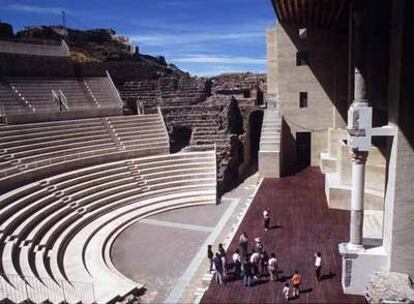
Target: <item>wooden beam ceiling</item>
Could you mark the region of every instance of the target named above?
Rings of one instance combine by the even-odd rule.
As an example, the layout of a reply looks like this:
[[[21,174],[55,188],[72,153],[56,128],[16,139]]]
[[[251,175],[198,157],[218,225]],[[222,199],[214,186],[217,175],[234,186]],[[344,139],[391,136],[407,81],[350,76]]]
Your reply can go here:
[[[348,14],[347,6],[351,0],[272,0],[277,15],[280,22],[296,23],[300,26],[309,27],[340,28],[346,28],[346,24],[340,24],[348,19],[344,15]]]

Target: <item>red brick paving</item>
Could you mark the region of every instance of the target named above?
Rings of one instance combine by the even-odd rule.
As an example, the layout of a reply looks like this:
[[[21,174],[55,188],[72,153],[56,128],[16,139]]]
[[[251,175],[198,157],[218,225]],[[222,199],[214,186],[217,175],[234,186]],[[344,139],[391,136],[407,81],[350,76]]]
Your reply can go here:
[[[238,237],[242,231],[246,231],[249,237],[249,252],[252,246],[254,237],[260,236],[268,253],[275,252],[279,262],[279,268],[283,270],[283,274],[289,276],[297,269],[302,275],[303,281],[302,289],[311,291],[301,294],[300,298],[288,301],[294,303],[365,303],[365,298],[358,296],[343,295],[340,279],[341,275],[341,258],[337,250],[337,244],[348,240],[349,230],[349,211],[328,209],[324,189],[324,177],[317,168],[308,168],[294,176],[278,179],[266,179],[259,190],[238,231],[228,250],[228,260],[232,252],[238,245]],[[267,277],[258,281],[256,287],[244,287],[241,281],[228,282],[226,286],[219,286],[213,281],[200,303],[285,303],[281,291],[283,286],[283,282],[267,282]],[[333,273],[334,277],[318,282],[315,277],[313,264],[314,260],[313,252],[321,251],[323,259],[323,274]],[[263,232],[262,219],[262,212],[266,206],[272,211],[271,226],[279,226],[267,232]]]

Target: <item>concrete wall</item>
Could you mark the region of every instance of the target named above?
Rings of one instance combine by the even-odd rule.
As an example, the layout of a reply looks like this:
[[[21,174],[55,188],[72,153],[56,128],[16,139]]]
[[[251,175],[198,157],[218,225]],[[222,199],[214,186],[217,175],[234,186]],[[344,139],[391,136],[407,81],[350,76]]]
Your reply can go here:
[[[307,29],[307,38],[303,40],[299,39],[299,28],[284,24],[268,30],[267,36],[268,40],[268,56],[277,56],[276,63],[268,58],[268,81],[275,82],[277,87],[273,89],[271,84],[269,89],[278,92],[278,102],[280,111],[289,126],[294,137],[297,132],[311,132],[311,165],[316,166],[320,164],[320,153],[328,151],[328,128],[341,128],[345,126],[345,118],[348,101],[347,68],[348,57],[347,36],[324,30],[319,30],[315,28]],[[306,51],[309,55],[309,64],[297,66],[296,55],[297,51]],[[300,109],[299,102],[300,92],[308,92],[308,107]]]
[[[414,112],[414,105],[413,101],[414,91],[413,83],[414,79],[414,40],[411,31],[414,25],[414,3],[410,1],[392,1],[391,49],[390,54],[389,96],[388,101],[390,124],[396,127],[396,136],[390,142],[389,171],[385,203],[385,218],[384,245],[388,253],[388,269],[395,272],[414,273],[414,189],[413,185],[414,177],[414,121],[412,116]]]
[[[75,75],[74,69],[70,57],[42,56],[34,56],[15,54],[0,54],[0,76],[29,77],[74,77]]]
[[[47,45],[27,43],[16,43],[16,42],[0,40],[0,53],[19,54],[24,55],[41,56],[70,57],[70,52],[68,47],[64,42],[60,45]]]
[[[279,178],[280,176],[280,152],[278,151],[259,151],[259,161],[258,159],[259,167],[259,174],[261,178]]]
[[[345,118],[346,111],[347,97],[347,82],[342,80],[347,79],[347,68],[346,64],[347,58],[346,37],[332,32],[314,29],[307,29],[307,39],[303,41],[298,39],[298,28],[290,25],[278,26],[276,31],[278,64],[277,82],[279,94],[280,111],[290,125],[301,131],[318,131],[325,130],[330,127],[345,127],[344,119],[342,122],[335,121],[338,126],[334,126],[334,114],[339,113]],[[306,51],[309,55],[309,65],[296,66],[296,55],[297,51]],[[299,108],[299,92],[308,92],[308,108]],[[338,45],[333,45],[332,41],[336,41]]]
[[[277,27],[272,27],[267,29],[267,45],[266,43],[267,49],[267,93],[270,95],[277,95],[278,91],[278,87],[277,83],[278,79],[278,56],[277,49],[278,51],[277,44]]]

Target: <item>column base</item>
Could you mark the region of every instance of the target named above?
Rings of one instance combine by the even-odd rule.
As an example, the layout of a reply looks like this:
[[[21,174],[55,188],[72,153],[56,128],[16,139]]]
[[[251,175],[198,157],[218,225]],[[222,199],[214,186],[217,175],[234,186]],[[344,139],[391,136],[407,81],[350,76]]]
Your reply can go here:
[[[338,250],[342,257],[342,269],[341,280],[344,293],[356,295],[365,295],[366,287],[370,276],[375,272],[381,270],[385,270],[386,260],[386,253],[384,247],[379,247],[368,249],[364,248],[364,246],[350,243],[342,243],[338,245]]]
[[[338,244],[338,249],[341,255],[352,254],[359,254],[365,251],[365,249],[363,245],[361,244],[354,244],[349,242],[347,243],[342,243]]]

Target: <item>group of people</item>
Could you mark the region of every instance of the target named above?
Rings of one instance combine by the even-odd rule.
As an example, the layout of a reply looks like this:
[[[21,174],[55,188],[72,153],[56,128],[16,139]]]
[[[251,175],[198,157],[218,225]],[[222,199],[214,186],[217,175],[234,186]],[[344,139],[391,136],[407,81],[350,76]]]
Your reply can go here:
[[[217,283],[221,285],[225,283],[228,276],[228,272],[232,273],[235,279],[242,279],[245,286],[252,286],[255,279],[268,275],[271,281],[286,280],[286,277],[280,278],[279,274],[278,261],[274,252],[269,255],[265,250],[260,237],[254,238],[254,245],[250,253],[248,250],[249,239],[247,233],[243,232],[239,237],[239,248],[235,249],[231,257],[230,264],[226,259],[227,254],[222,244],[218,244],[218,251],[214,254],[212,249],[212,245],[208,245],[207,252],[207,256],[210,262],[210,273],[215,269],[214,276]],[[290,279],[292,286],[292,297],[299,297],[300,289],[302,282],[302,276],[296,269]],[[321,279],[322,257],[320,251],[314,254],[315,260],[314,264],[316,277],[319,282]],[[263,225],[265,232],[270,231],[270,225],[271,213],[267,207],[263,212]],[[286,281],[282,291],[285,300],[289,300],[290,288],[290,283]]]

